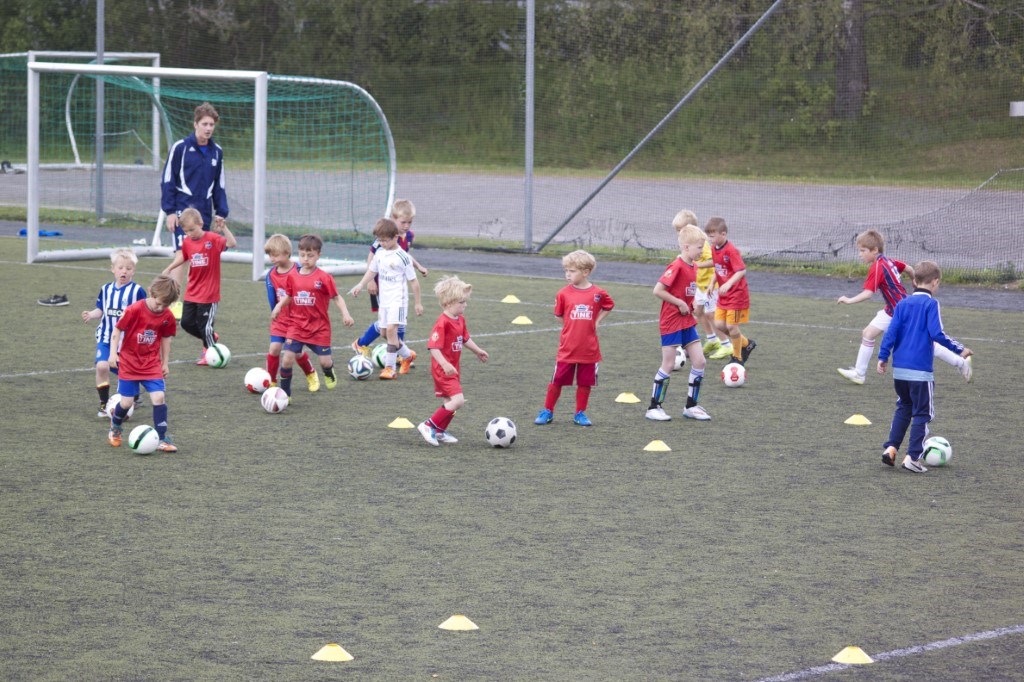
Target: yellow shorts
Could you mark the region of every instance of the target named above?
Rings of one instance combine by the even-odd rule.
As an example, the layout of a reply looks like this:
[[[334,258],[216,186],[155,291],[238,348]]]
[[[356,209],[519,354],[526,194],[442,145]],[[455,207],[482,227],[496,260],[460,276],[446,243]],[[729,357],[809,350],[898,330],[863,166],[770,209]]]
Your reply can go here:
[[[724,320],[726,324],[733,325],[745,324],[749,322],[749,309],[735,310],[727,310],[719,307],[715,311],[715,321]]]

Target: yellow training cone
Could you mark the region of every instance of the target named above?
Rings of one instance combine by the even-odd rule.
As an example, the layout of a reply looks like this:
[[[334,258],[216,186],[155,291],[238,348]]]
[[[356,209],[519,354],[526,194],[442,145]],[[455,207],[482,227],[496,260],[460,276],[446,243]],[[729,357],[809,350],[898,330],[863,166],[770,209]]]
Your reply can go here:
[[[873,663],[875,661],[860,648],[856,646],[848,646],[834,656],[831,660],[838,663],[856,665],[860,665]]]
[[[644,451],[661,452],[667,452],[672,450],[664,441],[660,440],[654,440],[644,447]]]
[[[639,403],[640,399],[634,394],[629,392],[624,392],[619,394],[615,400],[615,402],[620,403]]]
[[[526,316],[519,316],[512,320],[511,324],[522,325],[533,325],[532,321]]]
[[[317,652],[311,656],[311,660],[327,661],[336,662],[353,660],[353,657],[346,650],[336,643],[329,643],[323,647]]]
[[[452,616],[438,626],[441,629],[460,631],[478,630],[478,626],[465,616],[463,615],[457,614]]]
[[[862,426],[871,425],[871,422],[864,416],[860,414],[854,414],[843,423],[850,425],[858,425]]]
[[[506,296],[500,301],[503,303],[519,303],[521,302],[514,294],[510,294]]]
[[[388,425],[389,428],[402,429],[410,429],[415,428],[414,424],[404,417],[400,417],[395,419],[390,423]]]

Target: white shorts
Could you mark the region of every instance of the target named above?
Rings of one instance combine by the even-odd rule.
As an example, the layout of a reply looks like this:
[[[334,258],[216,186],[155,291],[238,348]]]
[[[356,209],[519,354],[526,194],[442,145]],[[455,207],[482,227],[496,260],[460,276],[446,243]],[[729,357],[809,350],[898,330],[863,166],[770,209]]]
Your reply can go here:
[[[395,325],[403,326],[407,324],[407,306],[396,304],[395,305],[383,306],[378,310],[378,324],[381,330],[385,330],[388,326]]]
[[[718,289],[716,288],[709,293],[703,290],[698,288],[694,295],[694,304],[703,306],[705,313],[715,313],[718,294]]]
[[[879,329],[884,333],[888,328],[892,320],[891,316],[886,313],[884,309],[878,312],[869,324],[869,326]]]

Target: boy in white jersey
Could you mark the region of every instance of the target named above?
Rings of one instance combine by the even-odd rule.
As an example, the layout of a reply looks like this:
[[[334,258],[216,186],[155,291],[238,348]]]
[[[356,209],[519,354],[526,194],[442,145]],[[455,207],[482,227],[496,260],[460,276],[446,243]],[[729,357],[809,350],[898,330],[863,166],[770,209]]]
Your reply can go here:
[[[409,288],[413,291],[416,316],[422,315],[421,294],[414,263],[410,255],[399,247],[398,238],[400,231],[395,221],[384,218],[376,223],[373,233],[380,246],[375,253],[362,280],[349,292],[357,297],[365,285],[376,276],[378,280],[379,326],[384,332],[388,343],[385,358],[385,367],[378,377],[383,380],[393,380],[400,374],[406,374],[417,355],[399,338],[398,329],[407,323]],[[401,365],[396,373],[397,358],[401,358]]]
[[[146,298],[146,293],[142,286],[133,281],[138,259],[134,252],[127,248],[118,248],[111,253],[111,271],[114,275],[114,280],[106,284],[100,289],[94,308],[82,312],[83,322],[101,320],[95,332],[96,345],[94,358],[96,387],[99,398],[99,409],[96,417],[108,418],[106,406],[109,400],[110,368],[108,361],[110,353],[110,339],[114,327],[126,308],[137,301]]]

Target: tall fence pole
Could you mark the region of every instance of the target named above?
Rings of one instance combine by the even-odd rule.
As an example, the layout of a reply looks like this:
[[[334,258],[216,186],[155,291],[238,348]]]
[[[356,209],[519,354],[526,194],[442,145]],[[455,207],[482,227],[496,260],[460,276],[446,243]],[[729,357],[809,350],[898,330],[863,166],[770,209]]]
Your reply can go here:
[[[525,76],[525,147],[524,162],[525,166],[524,177],[524,249],[528,251],[532,248],[533,234],[533,176],[534,154],[534,110],[535,26],[535,0],[527,0],[526,7],[526,53]]]
[[[540,252],[570,222],[579,214],[582,210],[636,155],[662,128],[670,122],[681,109],[696,93],[699,89],[705,85],[752,36],[757,33],[775,11],[783,4],[784,0],[776,0],[772,5],[725,54],[672,109],[603,180],[544,240],[535,250]]]

